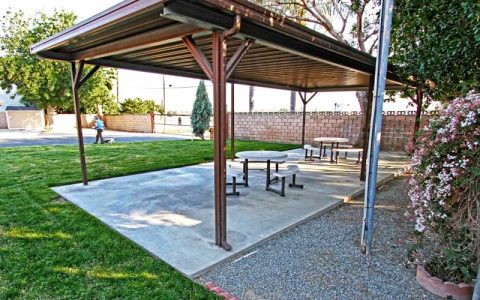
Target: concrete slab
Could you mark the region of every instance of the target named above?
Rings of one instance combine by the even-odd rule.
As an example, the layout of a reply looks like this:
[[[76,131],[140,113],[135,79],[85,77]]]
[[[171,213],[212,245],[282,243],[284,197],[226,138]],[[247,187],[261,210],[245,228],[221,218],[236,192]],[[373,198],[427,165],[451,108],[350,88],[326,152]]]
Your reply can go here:
[[[343,160],[337,165],[330,164],[327,159],[314,162],[303,162],[303,150],[287,151],[290,163],[297,163],[301,170],[297,182],[305,185],[304,189],[286,189],[286,198],[265,190],[265,172],[261,170],[252,170],[249,174],[249,188],[239,187],[241,195],[227,198],[228,241],[234,247],[230,253],[214,245],[213,165],[212,163],[95,181],[86,186],[79,184],[52,188],[58,193],[175,268],[187,276],[194,277],[226,259],[239,255],[263,241],[272,237],[297,224],[342,204],[345,198],[359,191],[363,186],[358,177],[360,166],[354,163],[355,157],[347,161]],[[379,180],[383,180],[398,170],[406,160],[402,155],[389,153],[380,157]],[[250,167],[261,169],[265,165],[257,164]]]

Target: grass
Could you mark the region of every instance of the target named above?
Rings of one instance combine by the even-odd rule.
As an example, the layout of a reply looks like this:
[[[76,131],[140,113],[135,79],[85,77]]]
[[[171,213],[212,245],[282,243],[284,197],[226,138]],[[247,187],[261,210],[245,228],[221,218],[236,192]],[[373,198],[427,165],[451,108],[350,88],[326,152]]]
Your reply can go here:
[[[33,147],[0,148],[0,167],[2,174],[0,178],[0,299],[148,299],[216,299],[216,297],[201,286],[191,281],[160,260],[154,257],[79,208],[61,199],[49,187],[81,182],[81,175],[77,146],[37,146]],[[189,141],[162,141],[158,142],[128,143],[105,145],[86,145],[86,151],[89,179],[93,180],[201,163],[213,160],[213,142]],[[235,150],[286,150],[295,147],[290,145],[237,141]]]

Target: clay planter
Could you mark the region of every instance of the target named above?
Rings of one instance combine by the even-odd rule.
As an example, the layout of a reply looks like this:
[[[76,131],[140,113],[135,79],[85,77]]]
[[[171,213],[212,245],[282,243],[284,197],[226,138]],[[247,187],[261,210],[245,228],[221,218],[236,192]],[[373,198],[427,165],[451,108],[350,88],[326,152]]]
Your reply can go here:
[[[463,283],[457,284],[450,282],[444,282],[440,279],[436,277],[432,277],[424,268],[424,267],[418,264],[417,269],[416,278],[418,282],[423,288],[432,293],[441,297],[445,298],[450,296],[454,299],[459,300],[468,300],[472,299],[474,287],[473,285],[465,284]]]

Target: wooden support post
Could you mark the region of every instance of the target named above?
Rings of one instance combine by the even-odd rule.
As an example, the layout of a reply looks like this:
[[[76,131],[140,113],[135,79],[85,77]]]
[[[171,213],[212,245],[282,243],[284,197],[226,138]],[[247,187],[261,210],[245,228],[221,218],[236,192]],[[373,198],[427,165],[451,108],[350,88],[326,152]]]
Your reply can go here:
[[[369,86],[367,92],[367,102],[368,100],[365,121],[363,128],[363,144],[362,146],[363,148],[361,165],[360,178],[361,181],[365,181],[366,177],[366,167],[368,152],[368,146],[370,126],[372,106],[373,99],[374,77],[375,76],[371,75],[369,81]]]
[[[235,122],[234,111],[235,113],[234,106],[234,90],[235,88],[234,83],[231,83],[231,104],[230,133],[230,145],[231,151],[230,155],[231,161],[234,161],[235,155]]]

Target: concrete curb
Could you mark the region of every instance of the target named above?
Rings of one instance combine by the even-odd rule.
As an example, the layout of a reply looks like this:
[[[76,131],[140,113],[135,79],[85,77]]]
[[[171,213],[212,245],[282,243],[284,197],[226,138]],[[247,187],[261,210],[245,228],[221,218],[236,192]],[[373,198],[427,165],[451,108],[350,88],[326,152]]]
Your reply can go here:
[[[212,282],[207,282],[207,283],[203,285],[209,290],[219,296],[224,298],[226,300],[238,300],[238,298],[230,294],[229,292],[225,291],[221,288]]]

